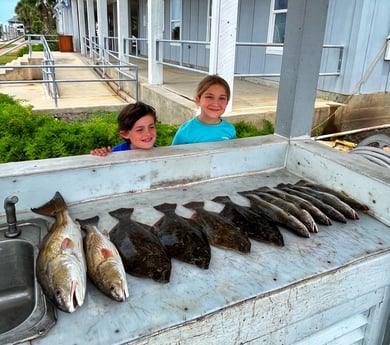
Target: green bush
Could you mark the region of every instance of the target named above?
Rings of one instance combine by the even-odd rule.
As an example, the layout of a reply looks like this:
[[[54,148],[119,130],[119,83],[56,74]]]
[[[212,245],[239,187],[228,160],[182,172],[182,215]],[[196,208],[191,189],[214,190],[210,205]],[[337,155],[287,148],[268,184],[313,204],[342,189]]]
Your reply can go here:
[[[118,113],[100,111],[80,116],[69,122],[63,120],[47,114],[33,114],[31,106],[22,106],[19,101],[7,95],[0,93],[0,163],[70,156],[88,154],[92,149],[116,145],[124,141],[119,135],[117,128],[117,119]],[[235,124],[238,138],[262,135],[273,133],[273,125],[268,121],[264,121],[264,129],[259,130],[254,126],[241,121]],[[178,127],[157,122],[156,127],[158,135],[156,142],[156,146],[170,146]]]

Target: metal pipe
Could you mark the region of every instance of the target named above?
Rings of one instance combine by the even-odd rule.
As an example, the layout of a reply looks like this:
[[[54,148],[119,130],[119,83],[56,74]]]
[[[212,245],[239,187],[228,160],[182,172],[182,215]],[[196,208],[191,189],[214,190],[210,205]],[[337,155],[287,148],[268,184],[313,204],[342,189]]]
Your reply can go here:
[[[15,204],[19,201],[17,200],[19,200],[17,196],[8,196],[4,201],[4,208],[5,210],[8,227],[7,231],[5,232],[5,236],[9,238],[13,238],[18,236],[21,234],[21,230],[17,227],[16,212]]]

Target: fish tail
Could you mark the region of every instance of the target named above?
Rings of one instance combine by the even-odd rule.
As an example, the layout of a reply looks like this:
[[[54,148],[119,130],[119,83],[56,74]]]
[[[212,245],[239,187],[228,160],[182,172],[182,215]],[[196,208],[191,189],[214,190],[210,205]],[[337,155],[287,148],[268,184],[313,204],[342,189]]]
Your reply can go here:
[[[130,218],[134,210],[134,208],[121,208],[111,211],[108,212],[111,216],[118,219],[129,218]]]
[[[38,208],[31,208],[32,212],[47,216],[54,216],[59,212],[67,210],[67,206],[61,194],[57,191],[52,199]]]
[[[160,204],[155,206],[152,206],[157,210],[162,212],[171,210],[175,210],[177,205],[178,204],[172,203],[162,203],[164,204]]]
[[[76,218],[76,220],[80,225],[80,227],[84,230],[86,230],[86,226],[90,225],[95,226],[97,226],[99,221],[99,216],[95,216],[90,218],[84,219],[80,219]]]

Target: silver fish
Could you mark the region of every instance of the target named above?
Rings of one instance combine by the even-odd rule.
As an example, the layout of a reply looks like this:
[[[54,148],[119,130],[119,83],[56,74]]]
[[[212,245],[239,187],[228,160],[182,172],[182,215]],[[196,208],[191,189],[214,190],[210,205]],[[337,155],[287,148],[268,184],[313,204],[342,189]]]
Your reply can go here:
[[[304,237],[309,238],[310,234],[307,228],[302,222],[292,215],[279,207],[259,198],[259,197],[254,194],[244,192],[237,193],[246,197],[250,200],[252,207],[274,220],[276,222],[285,226],[292,231],[298,235]]]
[[[86,235],[84,239],[84,245],[87,263],[87,274],[90,279],[104,294],[117,301],[121,302],[128,298],[129,294],[126,274],[123,263],[115,245],[111,242],[107,231],[100,232],[97,227],[99,216],[83,220],[75,219],[80,224],[82,229],[86,231]]]
[[[55,217],[56,220],[44,240],[38,255],[36,271],[38,281],[47,297],[60,309],[66,312],[71,313],[83,305],[86,293],[87,270],[86,265],[86,260],[83,248],[83,241],[80,227],[70,218],[65,201],[59,192],[56,192],[53,198],[48,202],[40,207],[30,209],[34,212],[42,215]]]

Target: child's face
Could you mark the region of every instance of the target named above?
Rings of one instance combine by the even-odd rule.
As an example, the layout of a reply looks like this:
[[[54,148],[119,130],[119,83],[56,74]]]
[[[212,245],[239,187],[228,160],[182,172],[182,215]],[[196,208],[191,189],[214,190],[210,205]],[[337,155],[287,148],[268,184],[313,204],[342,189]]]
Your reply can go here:
[[[156,131],[154,119],[152,115],[146,115],[136,121],[132,129],[127,131],[120,131],[120,135],[125,139],[129,139],[131,143],[131,149],[150,149],[154,146],[156,139]]]
[[[207,89],[201,96],[196,98],[196,103],[200,108],[201,112],[198,118],[203,122],[213,124],[219,123],[221,115],[224,113],[228,103],[228,97],[225,89],[222,85],[214,84]]]

